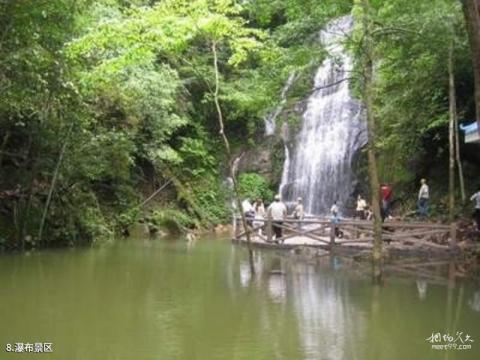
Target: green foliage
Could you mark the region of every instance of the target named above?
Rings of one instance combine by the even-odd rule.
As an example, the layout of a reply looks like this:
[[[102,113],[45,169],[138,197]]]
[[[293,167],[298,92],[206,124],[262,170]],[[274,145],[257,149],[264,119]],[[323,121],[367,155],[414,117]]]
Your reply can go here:
[[[157,223],[183,229],[228,221],[230,194],[223,181],[226,157],[219,137],[213,95],[215,75],[211,48],[214,43],[218,52],[220,103],[225,119],[225,131],[236,148],[255,143],[263,129],[263,117],[280,102],[279,94],[287,78],[295,71],[297,79],[287,95],[286,110],[310,92],[312,74],[326,54],[318,42],[318,31],[331,19],[351,11],[352,1],[257,0],[240,2],[229,0],[112,0],[90,1],[57,0],[41,1],[0,1],[0,198],[0,227],[5,228],[0,239],[3,245],[13,247],[106,241],[141,217],[141,199],[166,182],[170,184],[151,205],[166,208],[155,213]],[[378,149],[382,179],[407,186],[428,169],[428,160],[440,161],[445,154],[447,109],[446,58],[448,39],[454,39],[460,114],[471,114],[471,67],[461,11],[456,1],[436,0],[432,3],[402,0],[372,1],[374,7],[376,72],[375,81],[375,111],[378,121]],[[239,179],[242,196],[270,201],[273,194],[267,181],[260,174],[242,174]],[[36,236],[50,187],[54,192],[47,213],[45,237],[40,245]],[[279,177],[283,158],[282,144],[277,143],[272,166]],[[299,121],[295,116],[279,116],[293,125]],[[351,41],[358,45],[362,35],[357,32]],[[351,45],[357,58],[361,47]],[[58,178],[53,182],[53,174],[58,167]],[[61,162],[60,154],[65,147],[65,155]]]
[[[173,233],[182,232],[186,231],[188,229],[193,228],[196,224],[196,220],[184,212],[174,208],[162,208],[164,209],[154,211],[149,218],[150,223],[158,227],[164,228],[168,230]]]
[[[264,201],[269,202],[273,200],[274,193],[269,187],[267,180],[261,175],[256,173],[242,173],[238,178],[238,184],[239,192],[242,198],[248,198],[252,201],[258,198],[262,199]]]
[[[470,61],[460,2],[445,0],[436,0],[432,2],[414,2],[405,0],[371,1],[373,10],[371,14],[373,22],[375,76],[374,81],[375,115],[377,120],[376,145],[379,162],[379,180],[394,183],[407,192],[414,190],[418,178],[426,176],[435,165],[444,166],[448,143],[447,135],[448,113],[448,71],[447,67],[448,49],[450,41],[454,42],[456,78],[469,78],[472,66],[465,66]],[[363,34],[357,28],[351,47],[358,60],[361,56],[362,52],[361,42]],[[358,18],[361,12],[360,7],[355,7],[354,12]],[[358,86],[363,81],[361,76],[356,78]],[[457,93],[462,94],[458,85]],[[459,109],[460,113],[468,109]]]

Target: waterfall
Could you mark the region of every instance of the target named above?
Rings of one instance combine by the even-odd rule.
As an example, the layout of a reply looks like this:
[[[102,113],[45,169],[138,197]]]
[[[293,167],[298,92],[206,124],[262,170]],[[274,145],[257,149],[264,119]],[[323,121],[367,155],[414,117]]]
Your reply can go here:
[[[281,195],[283,192],[284,187],[287,183],[289,178],[290,160],[290,151],[288,147],[285,142],[284,146],[285,158],[283,169],[281,183],[280,187],[279,192]]]
[[[234,181],[232,177],[228,176],[225,180],[224,182],[227,187],[231,192],[232,194],[230,198],[230,206],[232,213],[232,221],[233,233],[236,233],[236,223],[235,218],[237,214],[237,206],[235,198],[235,195],[233,194],[234,190]],[[233,159],[232,166],[232,170],[233,176],[236,176],[240,162],[245,153],[243,152],[237,156]]]
[[[280,102],[274,110],[266,116],[264,120],[265,122],[265,135],[270,136],[274,134],[276,127],[276,119],[282,111],[285,105],[287,98],[287,94],[289,90],[293,84],[296,79],[296,73],[292,72],[289,76],[286,83],[281,91]]]
[[[367,141],[366,124],[362,109],[361,103],[352,97],[347,79],[350,75],[353,66],[351,57],[344,49],[342,42],[353,27],[353,20],[351,16],[344,16],[329,23],[320,34],[320,40],[329,54],[317,71],[312,92],[308,100],[306,110],[302,117],[301,130],[294,139],[284,165],[283,178],[280,187],[283,198],[288,202],[292,202],[298,197],[303,197],[306,212],[313,214],[327,214],[334,201],[338,200],[340,209],[344,206],[352,194],[356,179],[351,169],[354,156]]]

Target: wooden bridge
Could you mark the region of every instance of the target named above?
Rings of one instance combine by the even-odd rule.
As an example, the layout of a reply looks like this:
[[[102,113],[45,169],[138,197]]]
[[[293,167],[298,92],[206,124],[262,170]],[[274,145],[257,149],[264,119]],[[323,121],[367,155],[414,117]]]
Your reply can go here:
[[[348,219],[341,220],[335,224],[329,219],[318,217],[307,217],[301,221],[291,218],[286,218],[281,224],[275,223],[268,219],[247,219],[250,224],[247,230],[243,229],[240,218],[236,219],[234,242],[246,242],[246,235],[249,234],[252,244],[261,247],[270,247],[291,248],[297,246],[307,246],[325,248],[339,247],[362,248],[371,248],[373,244],[373,221]],[[434,223],[420,222],[387,221],[382,224],[382,240],[390,246],[407,250],[421,248],[440,251],[457,251],[457,230],[455,222],[450,225]],[[282,237],[275,239],[273,225],[282,229]]]

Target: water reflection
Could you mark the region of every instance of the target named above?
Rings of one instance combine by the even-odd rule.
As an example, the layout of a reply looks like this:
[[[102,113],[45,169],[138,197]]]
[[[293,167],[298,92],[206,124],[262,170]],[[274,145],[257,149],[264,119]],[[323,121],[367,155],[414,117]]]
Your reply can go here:
[[[361,337],[363,332],[364,320],[362,315],[351,301],[347,285],[344,281],[334,278],[329,274],[323,274],[317,271],[313,265],[296,264],[291,284],[294,296],[293,302],[298,319],[305,353],[305,359],[319,359],[327,352],[332,359],[354,358],[353,351],[349,345],[359,340],[352,339],[355,334]],[[336,269],[339,265],[338,261],[333,264]],[[355,331],[351,331],[354,326]]]
[[[253,251],[252,253],[253,265],[255,273],[252,274],[251,263],[247,260],[242,260],[240,263],[239,268],[240,282],[242,287],[248,287],[253,280],[258,277],[262,273],[264,265],[263,263],[263,259],[262,255],[260,251]]]
[[[287,283],[284,274],[271,274],[268,279],[268,290],[271,300],[276,303],[281,303],[285,301],[287,292]]]
[[[303,359],[319,359],[327,353],[334,359],[355,358],[355,350],[351,344],[362,342],[365,317],[350,298],[350,286],[348,278],[340,274],[338,278],[334,275],[344,269],[341,258],[332,258],[326,257],[313,264],[308,264],[303,261],[293,261],[281,256],[266,257],[257,251],[254,256],[255,260],[256,275],[255,288],[266,289],[267,301],[271,304],[283,304],[287,306],[288,311],[293,311],[298,328],[297,332],[303,355]],[[244,261],[238,264],[240,285],[245,288],[251,284],[252,278],[248,262]],[[263,320],[265,328],[272,330],[272,321],[267,314],[263,313]]]
[[[480,290],[476,290],[478,291],[475,291],[472,297],[468,302],[471,309],[477,312],[480,312]]]
[[[463,280],[449,290],[445,283],[434,283],[422,273],[406,279],[389,277],[384,287],[372,287],[368,274],[363,276],[355,262],[342,258],[309,259],[310,265],[298,257],[267,251],[258,251],[254,253],[255,275],[250,272],[247,249],[216,241],[200,240],[189,253],[185,239],[176,242],[154,241],[145,246],[141,240],[119,243],[109,248],[35,253],[30,256],[7,256],[0,259],[0,320],[9,326],[0,326],[0,343],[18,341],[52,341],[57,347],[49,359],[138,360],[156,359],[215,360],[285,359],[372,360],[434,359],[438,357],[424,340],[434,331],[443,331],[446,324],[451,333],[462,331],[472,336],[477,344],[480,331],[480,289]],[[478,360],[478,347],[469,352],[449,353],[449,360]],[[429,292],[424,301],[418,301],[424,287],[422,281],[426,282]],[[450,290],[450,307],[446,302]]]
[[[421,279],[420,279],[416,281],[416,282],[418,293],[419,298],[420,300],[424,300],[426,298],[427,290],[427,283],[425,280]]]
[[[259,321],[276,354],[273,358],[289,358],[282,355],[287,327],[289,335],[297,345],[299,353],[292,358],[305,359],[402,359],[401,352],[408,347],[410,356],[430,351],[428,345],[417,339],[423,339],[434,329],[441,328],[470,330],[461,314],[467,310],[462,306],[463,291],[448,285],[445,268],[438,268],[436,277],[424,277],[431,274],[425,270],[407,278],[391,274],[383,286],[373,286],[368,273],[362,273],[365,268],[348,258],[327,256],[306,261],[296,256],[257,251],[254,255],[256,272],[253,278],[245,254],[237,260],[236,267],[238,274],[237,287],[242,287],[263,295],[262,300],[258,303]],[[476,312],[480,312],[480,290],[470,293],[469,307]]]
[[[240,265],[239,271],[240,277],[240,283],[242,287],[247,287],[249,286],[252,275],[251,271],[250,266],[247,262],[242,262]]]

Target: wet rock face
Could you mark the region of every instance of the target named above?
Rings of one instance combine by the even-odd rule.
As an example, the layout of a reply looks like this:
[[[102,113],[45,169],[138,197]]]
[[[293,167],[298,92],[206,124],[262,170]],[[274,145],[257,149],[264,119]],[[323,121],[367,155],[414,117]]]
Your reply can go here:
[[[307,108],[302,117],[300,132],[291,139],[293,146],[289,146],[280,188],[283,197],[289,203],[300,197],[304,198],[305,211],[310,214],[326,215],[335,200],[343,210],[350,200],[352,191],[357,186],[352,165],[355,155],[366,144],[366,123],[361,103],[353,97],[345,74],[353,70],[353,60],[342,44],[345,37],[353,28],[353,19],[348,15],[331,22],[321,34],[322,42],[331,55],[325,59],[318,69],[315,78],[313,91],[309,97]]]
[[[257,173],[265,177],[273,189],[278,188],[279,183],[281,178],[281,174],[285,156],[283,148],[284,148],[283,142],[280,136],[275,135],[259,139],[255,147],[245,148],[238,155],[243,154],[238,162],[237,175],[243,173],[250,172]]]
[[[238,169],[240,173],[243,172],[255,172],[265,176],[269,178],[271,174],[271,162],[272,152],[269,148],[261,146],[261,147],[249,151],[247,150],[244,155],[240,161]]]

